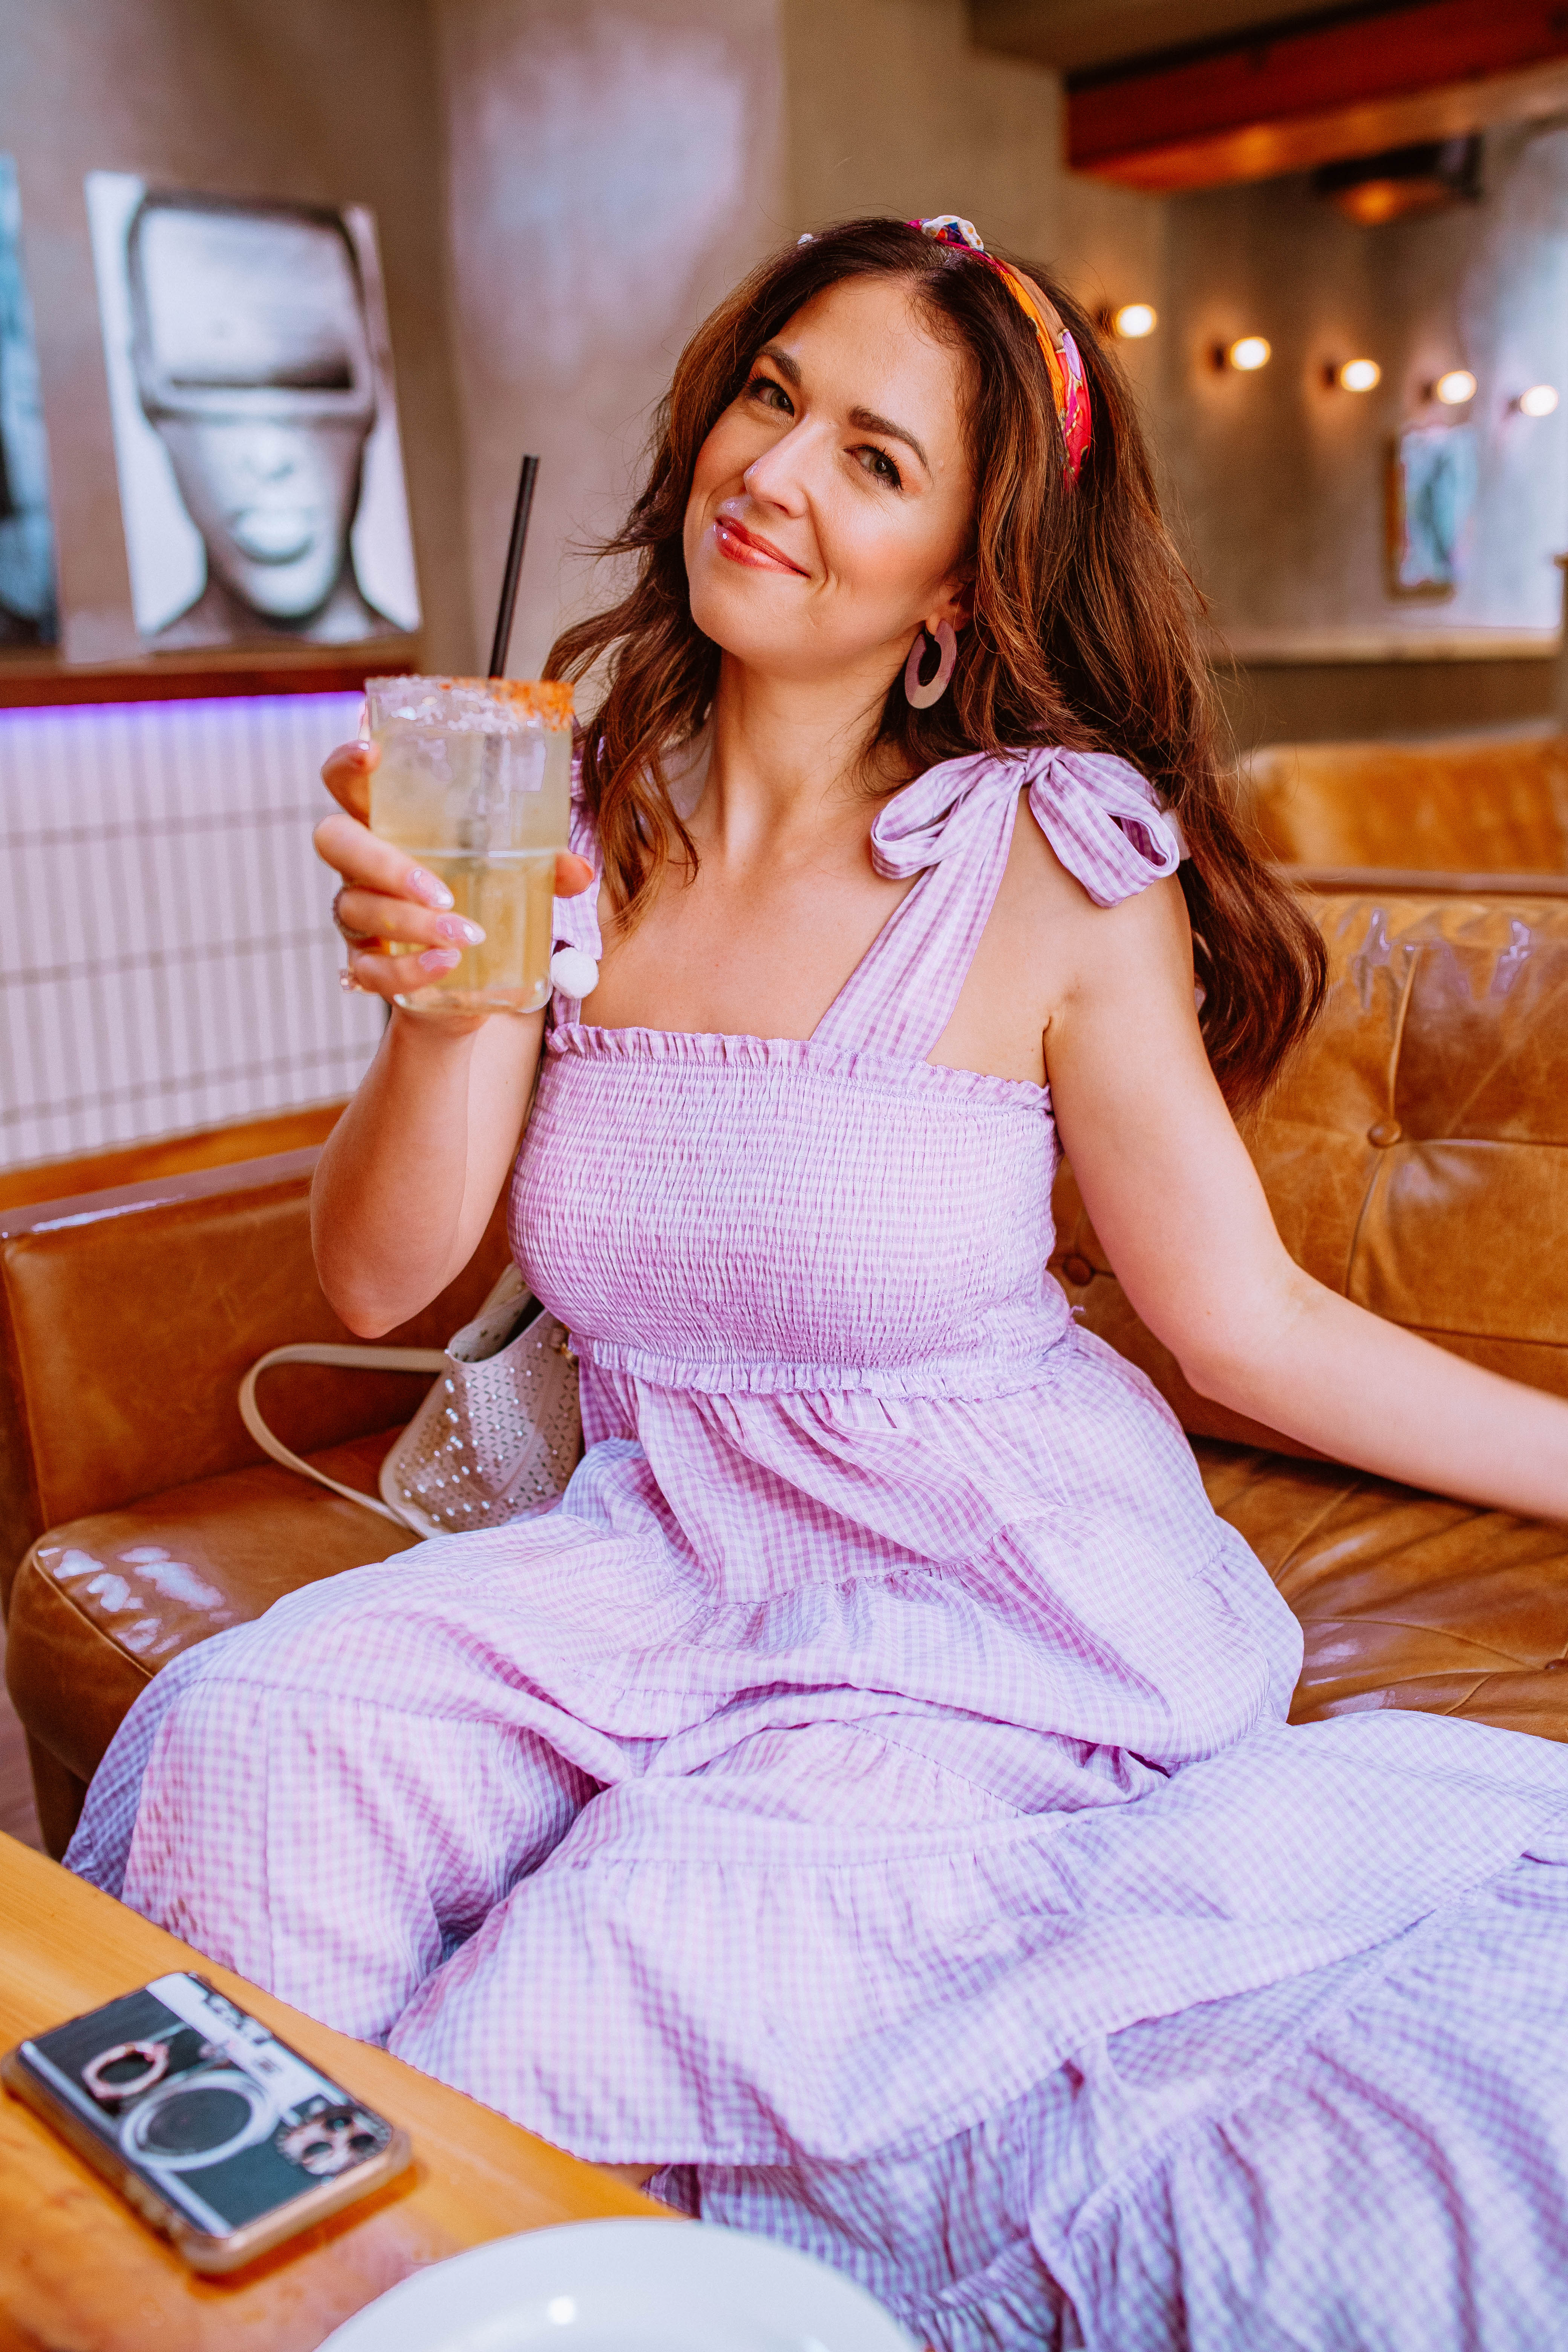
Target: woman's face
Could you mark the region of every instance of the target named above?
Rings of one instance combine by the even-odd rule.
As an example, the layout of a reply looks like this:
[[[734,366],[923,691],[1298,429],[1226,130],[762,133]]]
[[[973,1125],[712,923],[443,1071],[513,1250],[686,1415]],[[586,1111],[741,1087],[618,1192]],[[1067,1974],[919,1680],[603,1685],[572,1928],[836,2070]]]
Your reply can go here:
[[[973,490],[963,428],[965,356],[935,338],[904,281],[863,278],[839,282],[807,303],[755,358],[746,385],[715,424],[699,454],[683,531],[692,614],[698,627],[729,654],[762,673],[803,680],[863,675],[870,690],[885,693],[921,625],[961,622]]]

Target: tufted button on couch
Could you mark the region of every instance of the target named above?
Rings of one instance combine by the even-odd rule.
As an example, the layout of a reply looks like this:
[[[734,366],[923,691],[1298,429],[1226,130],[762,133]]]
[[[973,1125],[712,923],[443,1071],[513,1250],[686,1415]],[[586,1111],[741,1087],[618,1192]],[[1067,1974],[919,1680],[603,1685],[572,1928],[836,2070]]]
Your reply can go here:
[[[0,1493],[8,1597],[8,1684],[29,1738],[45,1837],[60,1852],[113,1728],[152,1675],[184,1649],[303,1583],[403,1548],[397,1529],[259,1458],[238,1418],[235,1390],[256,1356],[287,1340],[344,1336],[315,1284],[308,1241],[310,1150],[0,1213],[0,1294],[8,1390],[0,1394]],[[1248,1139],[1287,1245],[1323,1282],[1458,1352],[1561,1394],[1568,1385],[1568,898],[1365,892],[1315,899],[1335,973],[1330,1009]],[[1304,1626],[1307,1656],[1293,1710],[1298,1720],[1373,1706],[1425,1707],[1568,1739],[1568,1528],[1444,1500],[1347,1469],[1198,1398],[1130,1307],[1065,1170],[1058,1181],[1055,1274],[1087,1324],[1151,1374],[1190,1432],[1214,1506],[1251,1542]],[[300,1370],[277,1375],[268,1411],[287,1442],[370,1492],[382,1454],[419,1391],[399,1378]],[[471,1313],[504,1260],[499,1215],[472,1266],[397,1339],[437,1346]]]

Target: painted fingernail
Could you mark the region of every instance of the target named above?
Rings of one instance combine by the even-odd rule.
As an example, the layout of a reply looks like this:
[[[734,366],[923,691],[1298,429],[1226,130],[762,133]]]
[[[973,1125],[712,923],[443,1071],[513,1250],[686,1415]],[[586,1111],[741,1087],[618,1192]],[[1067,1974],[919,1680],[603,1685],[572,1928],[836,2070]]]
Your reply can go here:
[[[433,975],[446,972],[455,969],[461,960],[460,952],[455,949],[433,949],[422,954],[418,960],[418,966],[421,971]]]
[[[351,967],[346,967],[340,970],[338,976],[340,988],[345,992],[366,992],[354,975]]]
[[[431,907],[448,909],[454,903],[453,895],[447,887],[436,877],[424,869],[414,866],[405,877],[405,887],[415,896]]]
[[[483,927],[459,916],[452,915],[442,918],[436,926],[437,931],[441,938],[470,946],[480,944],[486,936]]]

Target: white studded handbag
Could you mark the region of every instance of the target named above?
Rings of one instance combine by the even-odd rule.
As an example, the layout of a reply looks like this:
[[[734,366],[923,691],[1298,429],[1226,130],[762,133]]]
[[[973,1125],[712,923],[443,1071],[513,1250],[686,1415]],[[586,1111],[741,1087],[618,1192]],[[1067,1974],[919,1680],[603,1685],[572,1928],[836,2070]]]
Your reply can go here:
[[[303,1342],[271,1349],[251,1367],[239,1389],[240,1412],[250,1433],[272,1459],[390,1520],[427,1538],[495,1526],[545,1507],[563,1492],[582,1450],[582,1429],[576,1362],[566,1328],[531,1297],[514,1264],[503,1274],[477,1316],[454,1335],[445,1350]],[[267,1425],[256,1400],[258,1380],[270,1368],[289,1362],[438,1375],[417,1412],[384,1457],[379,1477],[380,1501],[338,1481],[287,1447]]]

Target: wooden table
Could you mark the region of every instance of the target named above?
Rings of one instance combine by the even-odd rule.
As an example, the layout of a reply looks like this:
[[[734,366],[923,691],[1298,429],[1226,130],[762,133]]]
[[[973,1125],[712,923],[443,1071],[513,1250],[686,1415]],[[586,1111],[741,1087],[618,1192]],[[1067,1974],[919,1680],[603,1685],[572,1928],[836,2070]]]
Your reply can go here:
[[[574,2220],[666,2211],[611,2177],[573,2158],[392,2056],[321,2026],[219,1967],[9,1837],[0,1836],[0,2051],[174,1969],[195,1968],[332,2075],[410,2131],[416,2160],[398,2182],[226,2281],[196,2279],[90,2169],[16,2099],[0,2095],[0,2352],[311,2352],[340,2322],[410,2273],[468,2246],[524,2230]]]

